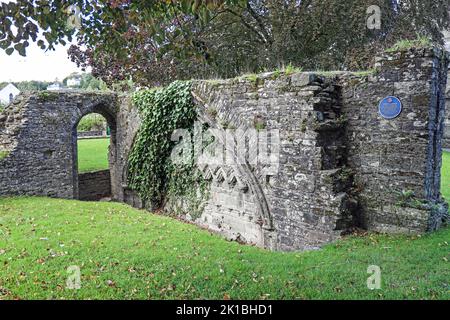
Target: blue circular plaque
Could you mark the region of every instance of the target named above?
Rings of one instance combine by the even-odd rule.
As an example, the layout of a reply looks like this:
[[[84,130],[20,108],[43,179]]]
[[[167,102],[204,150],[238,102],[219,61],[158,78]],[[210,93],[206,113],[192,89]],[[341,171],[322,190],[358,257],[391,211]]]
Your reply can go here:
[[[381,101],[379,105],[379,113],[383,118],[388,119],[393,119],[400,115],[400,114],[402,110],[402,104],[400,100],[396,97],[392,96],[388,96]]]

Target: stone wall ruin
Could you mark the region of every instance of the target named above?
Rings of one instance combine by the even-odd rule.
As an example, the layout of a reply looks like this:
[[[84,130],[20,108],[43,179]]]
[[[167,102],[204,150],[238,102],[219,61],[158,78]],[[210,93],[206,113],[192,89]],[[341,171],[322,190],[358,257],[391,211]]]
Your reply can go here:
[[[4,155],[0,161],[0,195],[40,195],[63,198],[79,199],[77,160],[77,126],[82,117],[90,113],[98,113],[103,115],[111,128],[111,145],[109,158],[112,178],[118,180],[121,176],[116,174],[116,136],[118,105],[116,95],[107,93],[54,92],[43,92],[33,95],[21,94],[0,116],[0,150]]]
[[[441,143],[444,130],[445,91],[448,56],[441,51],[429,49],[412,49],[405,51],[386,54],[378,58],[373,73],[268,73],[256,76],[225,80],[199,80],[193,82],[193,94],[200,120],[217,129],[219,144],[226,128],[260,128],[279,131],[279,170],[272,172],[257,164],[236,162],[219,165],[198,165],[209,185],[209,196],[199,217],[182,216],[186,219],[223,234],[229,238],[276,250],[312,249],[333,241],[355,227],[387,233],[421,233],[437,229],[446,217],[447,207],[440,194]],[[54,97],[22,96],[0,116],[0,166],[0,195],[40,195],[78,199],[79,193],[76,173],[73,129],[84,114],[95,112],[104,115],[112,129],[110,159],[112,196],[115,200],[150,209],[127,185],[127,159],[140,123],[139,114],[127,97],[119,97],[113,94],[58,92]],[[384,120],[378,113],[378,101],[391,94],[400,97],[404,109],[397,119]]]
[[[101,200],[105,198],[109,198],[112,194],[111,189],[111,179],[110,170],[101,170],[99,171],[89,172],[78,174],[78,199],[88,201],[96,201]]]

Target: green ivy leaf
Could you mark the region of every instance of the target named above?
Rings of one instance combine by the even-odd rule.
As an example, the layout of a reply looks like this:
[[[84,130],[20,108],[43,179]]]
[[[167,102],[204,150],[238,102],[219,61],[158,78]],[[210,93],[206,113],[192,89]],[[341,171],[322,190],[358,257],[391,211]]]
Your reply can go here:
[[[172,132],[178,128],[188,128],[192,127],[196,117],[195,108],[191,95],[191,82],[176,81],[165,88],[139,91],[133,95],[132,101],[141,114],[142,124],[129,157],[129,168],[128,183],[131,188],[139,193],[142,199],[152,202],[156,205],[160,204],[164,198],[179,197],[183,195],[192,200],[193,208],[198,207],[197,194],[198,183],[201,179],[192,174],[196,169],[194,163],[180,168],[173,166],[170,160],[170,155],[174,144],[170,139]]]

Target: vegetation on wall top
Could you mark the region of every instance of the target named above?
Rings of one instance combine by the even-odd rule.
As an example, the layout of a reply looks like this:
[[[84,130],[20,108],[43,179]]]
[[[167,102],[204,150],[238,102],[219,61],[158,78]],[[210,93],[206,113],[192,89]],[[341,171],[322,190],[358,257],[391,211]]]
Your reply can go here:
[[[386,48],[386,52],[391,52],[402,51],[407,50],[413,48],[419,48],[417,49],[430,47],[432,46],[432,42],[429,38],[421,36],[418,36],[417,39],[410,40],[408,39],[404,39],[397,42],[391,47],[387,49]]]
[[[11,153],[8,151],[0,151],[0,161],[6,158]]]

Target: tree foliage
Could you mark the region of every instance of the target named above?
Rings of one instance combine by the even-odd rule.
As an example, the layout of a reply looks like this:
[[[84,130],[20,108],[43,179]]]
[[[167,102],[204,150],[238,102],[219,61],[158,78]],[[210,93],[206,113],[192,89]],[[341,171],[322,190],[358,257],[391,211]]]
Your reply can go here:
[[[14,82],[11,84],[15,85],[21,92],[40,91],[48,89],[46,88],[53,82],[42,81],[30,80],[32,81],[28,81]],[[6,86],[9,82],[0,82],[0,88],[2,88]]]
[[[82,118],[79,123],[77,127],[77,131],[81,132],[92,131],[105,131],[107,126],[107,122],[105,118],[102,115],[93,113],[94,114],[89,114]]]
[[[57,44],[76,38],[79,44],[70,48],[71,59],[83,67],[92,66],[93,75],[101,78],[109,84],[132,77],[136,83],[149,86],[168,83],[173,80],[200,77],[230,77],[246,72],[256,72],[291,64],[308,69],[362,69],[367,67],[376,52],[390,46],[400,39],[410,39],[423,36],[442,44],[441,30],[449,27],[450,1],[446,0],[202,0],[165,0],[161,1],[125,0],[68,0],[64,1],[18,0],[0,6],[0,47],[10,54],[15,50],[24,55],[31,40],[44,49],[51,49]],[[367,8],[375,4],[381,8],[381,30],[371,30],[367,28]]]
[[[98,91],[104,91],[108,90],[107,85],[100,79],[95,77],[90,73],[82,73],[74,72],[70,74],[70,75],[63,79],[62,84],[66,87],[68,87],[68,81],[71,79],[78,79],[80,83],[76,85],[72,85],[72,89],[73,88],[81,90]]]

